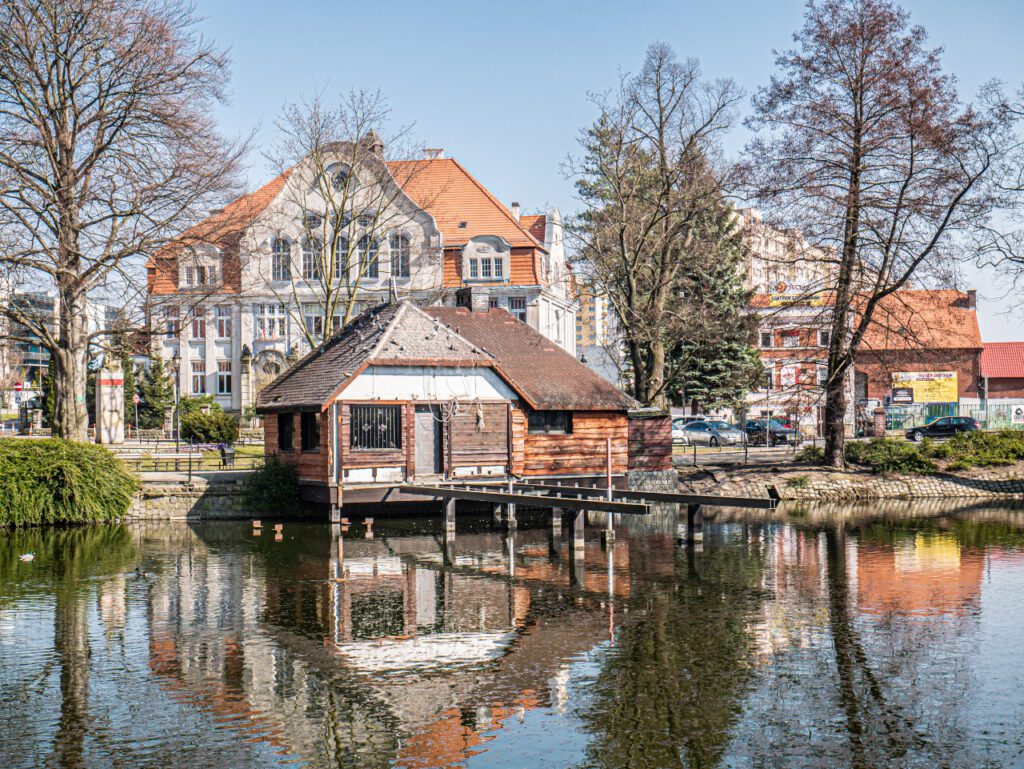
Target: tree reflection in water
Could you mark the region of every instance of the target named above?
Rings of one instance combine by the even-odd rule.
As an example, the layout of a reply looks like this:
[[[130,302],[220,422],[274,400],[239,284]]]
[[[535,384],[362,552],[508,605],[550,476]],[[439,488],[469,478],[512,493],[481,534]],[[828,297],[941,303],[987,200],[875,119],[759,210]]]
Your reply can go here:
[[[703,555],[682,549],[677,553],[676,584],[656,584],[646,597],[645,606],[633,608],[631,621],[616,638],[614,652],[604,661],[594,689],[593,702],[578,714],[594,738],[587,752],[596,766],[620,769],[647,769],[651,767],[711,767],[720,764],[751,673],[747,660],[752,651],[751,619],[759,604],[762,558],[756,549],[725,547],[711,541]],[[694,557],[701,559],[700,569],[694,568]]]

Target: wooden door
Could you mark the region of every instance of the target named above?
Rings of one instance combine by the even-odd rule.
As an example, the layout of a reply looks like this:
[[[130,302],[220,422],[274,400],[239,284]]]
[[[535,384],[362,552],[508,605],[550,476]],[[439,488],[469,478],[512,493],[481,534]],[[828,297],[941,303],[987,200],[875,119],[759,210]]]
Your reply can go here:
[[[414,439],[415,457],[415,472],[416,476],[429,475],[438,475],[442,473],[442,427],[439,410],[436,406],[422,405],[417,405],[415,411],[415,435]]]

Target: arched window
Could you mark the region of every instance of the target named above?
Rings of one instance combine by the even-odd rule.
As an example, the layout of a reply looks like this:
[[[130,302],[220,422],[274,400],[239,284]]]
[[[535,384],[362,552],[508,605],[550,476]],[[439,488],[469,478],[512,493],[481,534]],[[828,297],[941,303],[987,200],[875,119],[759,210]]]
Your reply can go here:
[[[393,277],[400,278],[408,278],[410,275],[410,241],[408,236],[400,233],[390,235],[389,246],[391,261],[391,273]]]
[[[356,250],[357,262],[360,266],[360,271],[363,276],[367,278],[377,278],[379,275],[378,255],[379,245],[375,238],[365,235],[358,241]]]
[[[277,281],[283,281],[290,280],[291,276],[291,243],[285,238],[273,238],[271,245],[272,253],[272,280]]]
[[[307,238],[303,240],[302,249],[302,278],[307,281],[316,280],[322,279],[322,243],[317,239],[311,238]]]

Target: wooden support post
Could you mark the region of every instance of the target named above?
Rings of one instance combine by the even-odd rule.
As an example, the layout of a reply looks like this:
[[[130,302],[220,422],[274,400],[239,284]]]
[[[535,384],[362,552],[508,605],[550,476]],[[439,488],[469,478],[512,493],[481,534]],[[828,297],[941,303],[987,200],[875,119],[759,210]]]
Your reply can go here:
[[[450,539],[455,537],[456,521],[455,515],[456,511],[456,499],[447,499],[443,502],[444,520],[443,522],[445,539]]]
[[[561,554],[562,538],[562,510],[558,508],[553,508],[550,513],[549,542],[549,557],[556,559],[560,558]]]
[[[573,559],[578,558],[582,559],[584,550],[585,538],[585,518],[586,514],[584,510],[578,510],[575,514],[572,526],[572,541]]]
[[[494,522],[498,524],[502,523],[503,517],[503,508],[504,506],[500,503],[495,503],[492,507]]]
[[[341,519],[341,509],[340,505],[336,504],[330,504],[330,523],[335,524],[340,523]]]
[[[513,503],[508,503],[506,506],[505,525],[507,529],[513,530],[517,528],[516,511],[516,505]]]

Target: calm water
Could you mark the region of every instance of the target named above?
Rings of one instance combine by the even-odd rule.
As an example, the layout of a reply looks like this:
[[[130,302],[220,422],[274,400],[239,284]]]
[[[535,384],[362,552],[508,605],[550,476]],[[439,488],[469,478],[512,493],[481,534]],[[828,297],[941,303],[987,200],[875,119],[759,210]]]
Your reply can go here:
[[[409,767],[1017,767],[1024,763],[1024,513],[1012,510],[904,507],[811,508],[708,525],[702,549],[675,547],[673,522],[664,516],[620,528],[614,546],[602,549],[597,527],[589,531],[582,561],[538,524],[506,537],[486,520],[460,516],[455,547],[445,550],[432,520],[377,520],[370,539],[358,518],[341,538],[327,525],[287,523],[280,542],[269,529],[256,538],[246,523],[210,523],[5,533],[0,536],[0,765],[7,767]],[[16,557],[30,549],[37,557],[29,564]]]

